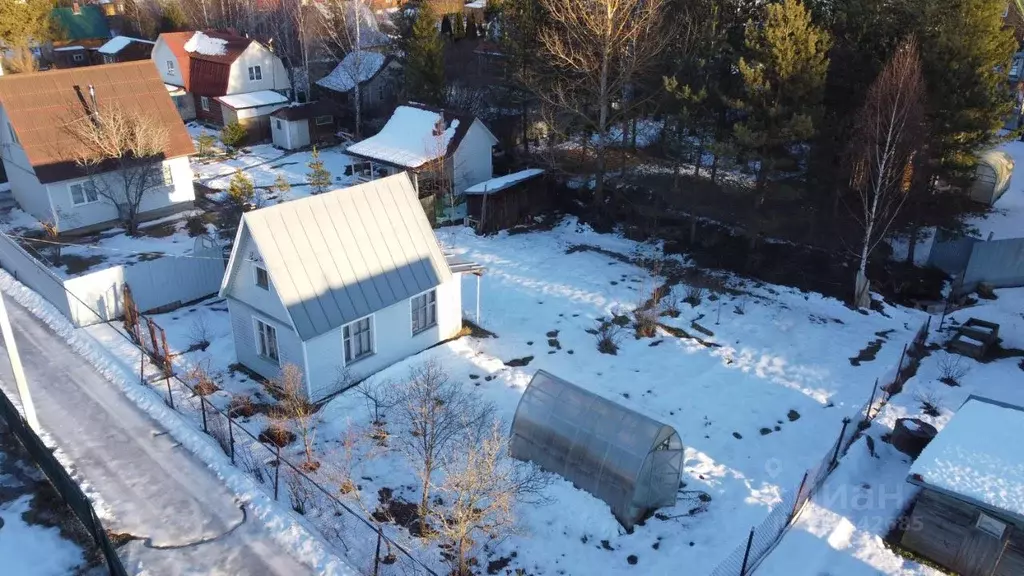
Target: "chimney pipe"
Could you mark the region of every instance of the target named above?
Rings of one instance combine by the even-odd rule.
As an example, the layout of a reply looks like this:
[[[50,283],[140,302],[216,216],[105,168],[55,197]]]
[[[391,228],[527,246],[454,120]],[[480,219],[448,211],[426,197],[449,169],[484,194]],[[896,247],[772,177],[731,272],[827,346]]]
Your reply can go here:
[[[95,115],[98,111],[98,107],[97,103],[95,90],[94,85],[90,84],[88,86],[88,91],[93,113]]]

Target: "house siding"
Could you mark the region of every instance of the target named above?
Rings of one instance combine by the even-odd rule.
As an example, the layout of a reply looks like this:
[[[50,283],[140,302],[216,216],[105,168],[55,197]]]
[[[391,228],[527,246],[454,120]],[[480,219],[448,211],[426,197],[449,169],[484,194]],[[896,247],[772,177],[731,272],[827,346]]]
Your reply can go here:
[[[76,206],[72,204],[69,185],[78,182],[86,181],[87,177],[46,184],[45,189],[49,196],[49,203],[57,214],[62,231],[71,231],[118,220],[117,207],[111,202],[101,197],[98,202]],[[164,162],[171,167],[174,184],[171,188],[165,187],[154,188],[146,193],[140,205],[140,213],[159,211],[177,204],[192,202],[194,198],[191,168],[187,157],[179,157]]]
[[[489,133],[477,119],[472,125],[453,155],[456,194],[462,194],[466,188],[492,178],[493,174],[492,154],[491,149],[494,144]]]
[[[156,66],[162,80],[166,84],[184,87],[186,84],[181,66],[176,56],[163,38],[158,38],[152,50],[150,57]],[[173,61],[175,69],[174,74],[167,73],[167,61]]]
[[[411,299],[407,299],[375,312],[373,316],[375,351],[373,355],[354,362],[346,368],[344,364],[342,327],[306,341],[306,353],[310,364],[307,370],[311,400],[319,400],[340,390],[342,383],[338,377],[345,369],[348,382],[355,382],[419,352],[441,341],[455,336],[462,327],[461,292],[461,274],[454,274],[451,279],[437,287],[437,325],[416,334],[412,335]]]
[[[237,359],[240,363],[269,380],[279,377],[281,365],[292,364],[304,369],[304,359],[302,343],[297,334],[287,325],[230,296],[227,299]],[[258,319],[276,328],[279,362],[276,363],[260,355],[257,347],[254,319]]]
[[[201,104],[201,96],[197,94],[192,94],[196,119],[218,126],[222,126],[224,122],[224,116],[220,102],[212,96],[208,97],[209,103],[209,110],[203,110]]]
[[[225,295],[245,304],[282,323],[290,326],[289,314],[282,303],[276,289],[272,278],[268,289],[259,288],[255,283],[255,275],[254,270],[255,262],[262,261],[259,251],[247,230],[243,227],[236,250],[236,261],[229,272],[232,276],[228,280]]]
[[[272,137],[274,145],[287,149],[292,150],[310,145],[309,128],[309,120],[303,119],[291,121],[279,118],[270,118]]]
[[[264,90],[272,90],[285,91],[291,88],[286,70],[280,59],[266,48],[254,41],[231,65],[227,88],[225,94],[233,94],[246,93]],[[256,65],[261,66],[262,80],[249,81],[248,68]]]
[[[52,218],[52,210],[46,188],[38,179],[22,147],[12,139],[7,116],[2,106],[0,106],[0,153],[13,196],[23,210],[40,220],[48,220]]]

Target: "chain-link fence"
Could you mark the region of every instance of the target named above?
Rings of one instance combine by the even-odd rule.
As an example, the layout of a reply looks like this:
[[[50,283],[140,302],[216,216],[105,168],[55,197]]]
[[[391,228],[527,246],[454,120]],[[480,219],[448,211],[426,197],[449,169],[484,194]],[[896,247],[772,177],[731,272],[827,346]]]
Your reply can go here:
[[[751,528],[746,538],[711,572],[711,576],[745,576],[752,573],[754,569],[775,546],[806,503],[815,495],[835,468],[839,460],[864,430],[868,428],[890,397],[900,392],[913,365],[921,356],[929,333],[931,317],[919,329],[911,343],[905,346],[890,381],[881,386],[876,379],[870,399],[850,418],[844,419],[838,436],[825,453],[818,464],[808,469],[797,489],[784,491],[782,500],[760,524]]]
[[[128,576],[108,535],[97,516],[91,502],[50,450],[27,423],[5,393],[0,390],[0,417],[26,450],[36,465],[41,469],[55,489],[87,530],[102,552],[106,562],[108,571],[111,576]]]

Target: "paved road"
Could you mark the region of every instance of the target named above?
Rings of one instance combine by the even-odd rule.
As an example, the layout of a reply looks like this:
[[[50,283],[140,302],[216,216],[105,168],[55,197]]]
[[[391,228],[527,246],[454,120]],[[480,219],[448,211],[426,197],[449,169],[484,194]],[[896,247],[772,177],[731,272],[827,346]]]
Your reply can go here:
[[[109,530],[132,534],[140,539],[128,543],[119,553],[129,570],[156,575],[302,575],[312,573],[277,545],[258,521],[248,517],[230,492],[204,464],[174,442],[161,426],[138,408],[36,317],[7,297],[6,301],[42,428],[73,461],[76,470],[107,505],[113,518],[105,523]],[[0,351],[0,382],[9,394],[16,394],[5,345]]]

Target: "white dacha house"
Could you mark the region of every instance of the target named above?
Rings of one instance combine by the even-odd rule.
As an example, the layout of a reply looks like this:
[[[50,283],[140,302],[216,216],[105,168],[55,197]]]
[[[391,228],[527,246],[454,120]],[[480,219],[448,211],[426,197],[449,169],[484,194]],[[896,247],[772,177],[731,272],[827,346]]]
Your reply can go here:
[[[281,367],[291,363],[303,370],[307,397],[316,402],[340,390],[345,386],[457,334],[462,327],[461,294],[461,271],[480,272],[467,263],[449,265],[420,205],[408,175],[404,174],[244,213],[219,295],[227,299],[238,362],[267,378],[279,377]]]
[[[419,193],[421,178],[438,177],[437,170],[441,167],[455,194],[461,194],[470,186],[491,179],[493,174],[492,149],[498,140],[480,120],[469,114],[460,114],[415,104],[399,106],[378,134],[349,146],[345,154],[365,160],[369,165],[363,170],[372,176],[393,174],[403,171],[411,171],[415,187]]]
[[[109,106],[143,114],[166,127],[168,135],[160,158],[153,159],[162,169],[149,171],[160,178],[145,189],[138,209],[142,220],[157,218],[192,207],[194,193],[188,156],[194,152],[193,144],[179,117],[162,81],[150,61],[132,62],[13,75],[0,77],[0,151],[13,196],[23,210],[40,220],[54,223],[63,232],[83,232],[111,227],[119,221],[118,203],[126,205],[123,183],[109,168],[89,173],[77,164],[72,153],[81,145],[66,128],[66,122],[84,119],[97,108],[101,111]]]

